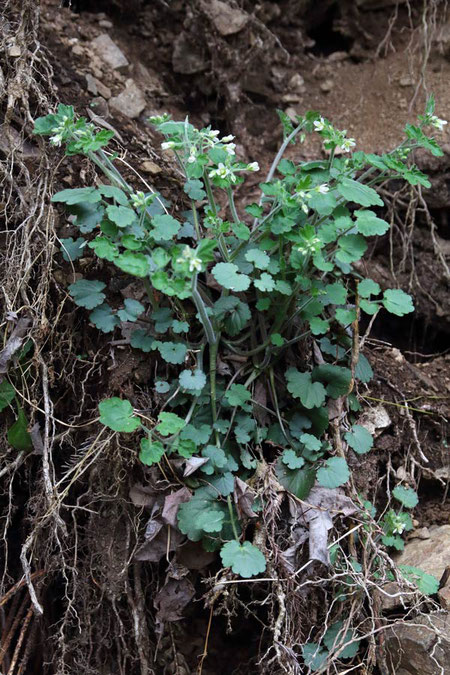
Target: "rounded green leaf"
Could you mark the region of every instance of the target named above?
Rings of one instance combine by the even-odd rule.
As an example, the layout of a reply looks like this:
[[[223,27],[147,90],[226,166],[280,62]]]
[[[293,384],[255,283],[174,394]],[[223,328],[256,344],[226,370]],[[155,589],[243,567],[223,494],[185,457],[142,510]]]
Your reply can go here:
[[[389,289],[384,292],[382,301],[383,305],[389,312],[398,316],[403,316],[414,311],[414,305],[411,296],[400,289]]]
[[[217,263],[212,269],[212,273],[218,283],[224,288],[238,292],[246,291],[250,285],[250,279],[247,275],[239,273],[239,268],[234,263]]]
[[[134,253],[128,250],[121,254],[114,259],[114,264],[126,273],[140,278],[144,278],[148,275],[150,267],[147,257],[141,253]]]
[[[112,397],[101,402],[98,407],[100,414],[100,422],[109,428],[115,431],[131,433],[140,427],[140,421],[133,413],[133,408],[131,404],[128,400],[123,400],[117,397]]]
[[[324,465],[317,472],[317,480],[322,487],[333,489],[345,484],[349,480],[350,476],[349,468],[345,459],[340,457],[333,457],[326,460]]]
[[[106,212],[108,216],[108,218],[120,228],[124,228],[133,223],[136,219],[136,214],[133,209],[123,206],[119,206],[111,205],[106,208]]]
[[[105,288],[105,284],[99,281],[82,279],[69,285],[69,292],[76,304],[87,309],[92,309],[102,304],[106,296],[101,291]]]
[[[182,430],[185,426],[185,420],[174,413],[166,412],[161,412],[158,417],[159,421],[158,425],[156,426],[156,430],[163,436],[169,436],[177,433]]]
[[[231,567],[232,571],[244,578],[249,578],[264,572],[266,568],[266,561],[264,556],[260,550],[254,545],[247,541],[240,545],[239,542],[234,540],[226,543],[221,549],[220,554],[224,567]]]
[[[139,458],[143,464],[150,466],[160,461],[165,451],[164,447],[161,442],[157,441],[152,441],[148,438],[142,438],[140,442],[140,451]]]
[[[194,392],[197,396],[202,390],[206,386],[207,379],[205,373],[199,369],[195,369],[194,371],[189,370],[185,370],[180,373],[179,378],[179,382],[182,388]]]
[[[394,497],[407,508],[414,508],[418,503],[418,496],[416,492],[412,488],[399,485],[395,487],[392,493]]]
[[[371,434],[365,427],[356,424],[352,428],[350,432],[345,433],[344,437],[349,446],[358,454],[364,454],[370,451],[373,446],[373,439]]]

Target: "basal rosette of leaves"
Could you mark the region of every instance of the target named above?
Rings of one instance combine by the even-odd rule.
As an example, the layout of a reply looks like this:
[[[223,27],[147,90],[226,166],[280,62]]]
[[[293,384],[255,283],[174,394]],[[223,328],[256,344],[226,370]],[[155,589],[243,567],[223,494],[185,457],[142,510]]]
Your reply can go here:
[[[52,199],[63,206],[80,236],[61,240],[61,252],[66,261],[89,255],[102,261],[101,280],[88,273],[67,288],[75,304],[87,310],[89,321],[109,336],[127,324],[130,348],[155,356],[157,376],[147,385],[156,392],[163,406],[153,426],[133,408],[132,402],[115,397],[99,402],[100,422],[112,430],[135,435],[140,461],[148,466],[183,458],[185,470],[173,469],[193,493],[189,501],[178,506],[178,528],[192,541],[201,541],[208,551],[219,551],[223,565],[245,578],[265,572],[266,558],[250,537],[264,504],[264,493],[252,493],[252,484],[261,459],[275,463],[279,484],[304,501],[315,483],[331,490],[344,486],[351,476],[345,453],[367,454],[374,443],[368,431],[358,423],[359,404],[354,392],[358,382],[368,383],[373,374],[367,358],[358,350],[358,323],[362,312],[372,317],[382,309],[401,317],[414,309],[411,297],[400,289],[382,289],[374,280],[362,278],[355,264],[361,260],[373,238],[389,231],[377,186],[388,178],[401,178],[413,185],[430,186],[427,178],[410,160],[413,149],[423,146],[436,156],[443,154],[436,141],[425,132],[435,122],[433,98],[417,126],[407,125],[405,142],[391,152],[379,156],[353,150],[355,142],[314,111],[298,118],[296,127],[281,114],[285,138],[266,178],[260,181],[261,199],[237,212],[234,190],[259,166],[236,159],[234,139],[163,116],[150,121],[164,137],[163,150],[173,152],[184,178],[185,211],[177,210],[157,192],[139,192],[127,183],[104,148],[113,136],[74,116],[73,107],[60,105],[56,113],[35,121],[35,133],[49,136],[53,145],[65,145],[67,154],[87,154],[109,183],[60,191]],[[330,154],[329,159],[298,163],[282,158],[287,146],[317,132]],[[113,277],[141,282],[147,299],[118,301],[108,283]],[[329,411],[334,405],[346,412],[346,428],[341,430],[344,455],[338,454],[329,426]],[[236,507],[236,478],[247,485],[252,506],[244,510]],[[407,516],[386,521],[385,537],[397,537],[409,524]],[[218,208],[217,194],[223,193],[227,206]],[[401,498],[411,505],[411,495],[400,492]],[[345,154],[336,156],[338,146]]]

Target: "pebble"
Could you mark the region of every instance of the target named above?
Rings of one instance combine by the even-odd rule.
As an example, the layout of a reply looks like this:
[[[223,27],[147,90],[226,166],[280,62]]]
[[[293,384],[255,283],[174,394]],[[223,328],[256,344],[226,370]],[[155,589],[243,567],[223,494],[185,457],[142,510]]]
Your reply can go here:
[[[127,67],[129,63],[125,55],[107,33],[102,33],[91,42],[92,46],[104,62],[108,64],[113,69],[118,69]]]
[[[117,96],[110,99],[110,107],[129,118],[134,119],[138,117],[146,107],[146,99],[142,91],[132,79],[128,79],[125,84],[125,89]]]
[[[325,93],[329,93],[333,88],[334,87],[334,83],[333,80],[329,79],[328,79],[323,82],[322,83],[320,86],[321,91]]]

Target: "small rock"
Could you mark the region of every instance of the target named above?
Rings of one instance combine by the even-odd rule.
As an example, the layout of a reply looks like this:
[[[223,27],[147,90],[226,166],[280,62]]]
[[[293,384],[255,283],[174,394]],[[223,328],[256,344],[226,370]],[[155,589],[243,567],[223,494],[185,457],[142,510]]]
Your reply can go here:
[[[325,93],[329,93],[333,88],[334,87],[334,83],[333,80],[329,79],[328,79],[323,82],[322,83],[320,86],[321,91]]]
[[[297,117],[299,113],[292,107],[288,107],[285,111],[285,113],[289,118],[292,122],[296,123],[298,122]]]
[[[443,675],[448,672],[448,665],[450,661],[450,616],[446,613],[435,613],[427,615],[420,615],[409,621],[404,621],[386,630],[384,634],[387,659],[388,671],[393,675]]]
[[[450,610],[450,585],[448,585],[438,591],[438,595],[440,603],[443,609],[448,610]]]
[[[15,58],[20,57],[21,53],[21,49],[20,49],[19,45],[13,44],[8,50],[8,55],[11,57]]]
[[[233,7],[220,0],[210,0],[207,2],[202,3],[204,11],[209,17],[214,26],[222,36],[226,36],[240,32],[249,21],[249,15],[241,10]]]
[[[186,33],[183,33],[176,38],[172,56],[172,64],[174,72],[184,74],[192,74],[200,72],[206,69],[206,64],[201,47],[193,42]]]
[[[305,83],[304,79],[300,74],[296,73],[290,79],[288,85],[290,91],[297,92],[304,92],[305,90]]]
[[[145,173],[149,173],[153,175],[155,175],[161,172],[162,170],[157,164],[150,160],[146,160],[141,163],[141,170],[145,172]]]
[[[146,107],[146,100],[143,93],[132,79],[128,79],[125,84],[125,89],[117,96],[110,99],[110,107],[131,119],[134,119],[138,117]]]
[[[425,572],[434,576],[439,580],[444,572],[446,567],[449,563],[450,557],[450,525],[441,525],[443,526],[429,527],[429,533],[430,537],[427,539],[413,539],[407,542],[403,551],[395,556],[396,563],[400,565],[407,565],[419,568]]]
[[[110,116],[108,105],[105,99],[101,97],[96,97],[90,102],[90,106],[96,115],[105,119]]]
[[[77,56],[81,56],[84,55],[85,51],[85,49],[79,44],[74,44],[72,47],[72,53]]]
[[[414,530],[409,536],[409,540],[416,539],[420,539],[424,540],[432,538],[431,537],[430,530],[426,527],[422,527]]]
[[[126,57],[118,46],[113,41],[107,33],[103,33],[92,41],[92,45],[93,47],[104,62],[108,64],[113,69],[125,68],[129,63]]]
[[[411,77],[405,76],[407,77],[402,77],[399,81],[399,85],[402,87],[407,87],[412,86],[414,85],[414,81]]]
[[[301,96],[298,94],[293,93],[295,94],[286,94],[282,96],[281,100],[285,103],[297,103],[301,100]]]
[[[99,26],[105,29],[109,29],[113,28],[113,23],[110,21],[106,19],[103,19],[99,21]]]
[[[337,52],[333,52],[329,55],[327,60],[330,62],[341,62],[349,58],[350,58],[350,56],[348,52],[342,51],[335,51]]]
[[[95,96],[99,94],[105,99],[109,99],[111,96],[111,90],[106,86],[99,80],[89,74],[86,74],[87,90]]]
[[[379,435],[385,429],[391,425],[391,419],[385,407],[380,404],[368,410],[363,414],[359,423],[363,426],[375,437]]]

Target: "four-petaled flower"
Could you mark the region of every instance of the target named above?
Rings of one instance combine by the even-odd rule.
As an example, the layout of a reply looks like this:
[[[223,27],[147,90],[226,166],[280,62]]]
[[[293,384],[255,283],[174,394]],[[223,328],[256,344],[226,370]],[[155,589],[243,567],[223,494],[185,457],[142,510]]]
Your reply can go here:
[[[349,152],[356,144],[355,140],[352,138],[348,138],[350,139],[344,139],[341,144],[341,149],[345,152]]]
[[[326,184],[321,184],[315,188],[317,192],[321,194],[325,194],[329,192],[329,186]]]
[[[175,147],[176,143],[173,141],[162,142],[161,147],[164,151],[165,150],[173,149]]]
[[[256,162],[252,162],[247,165],[247,170],[252,171],[259,171],[259,167],[260,169],[258,162],[254,161]]]

